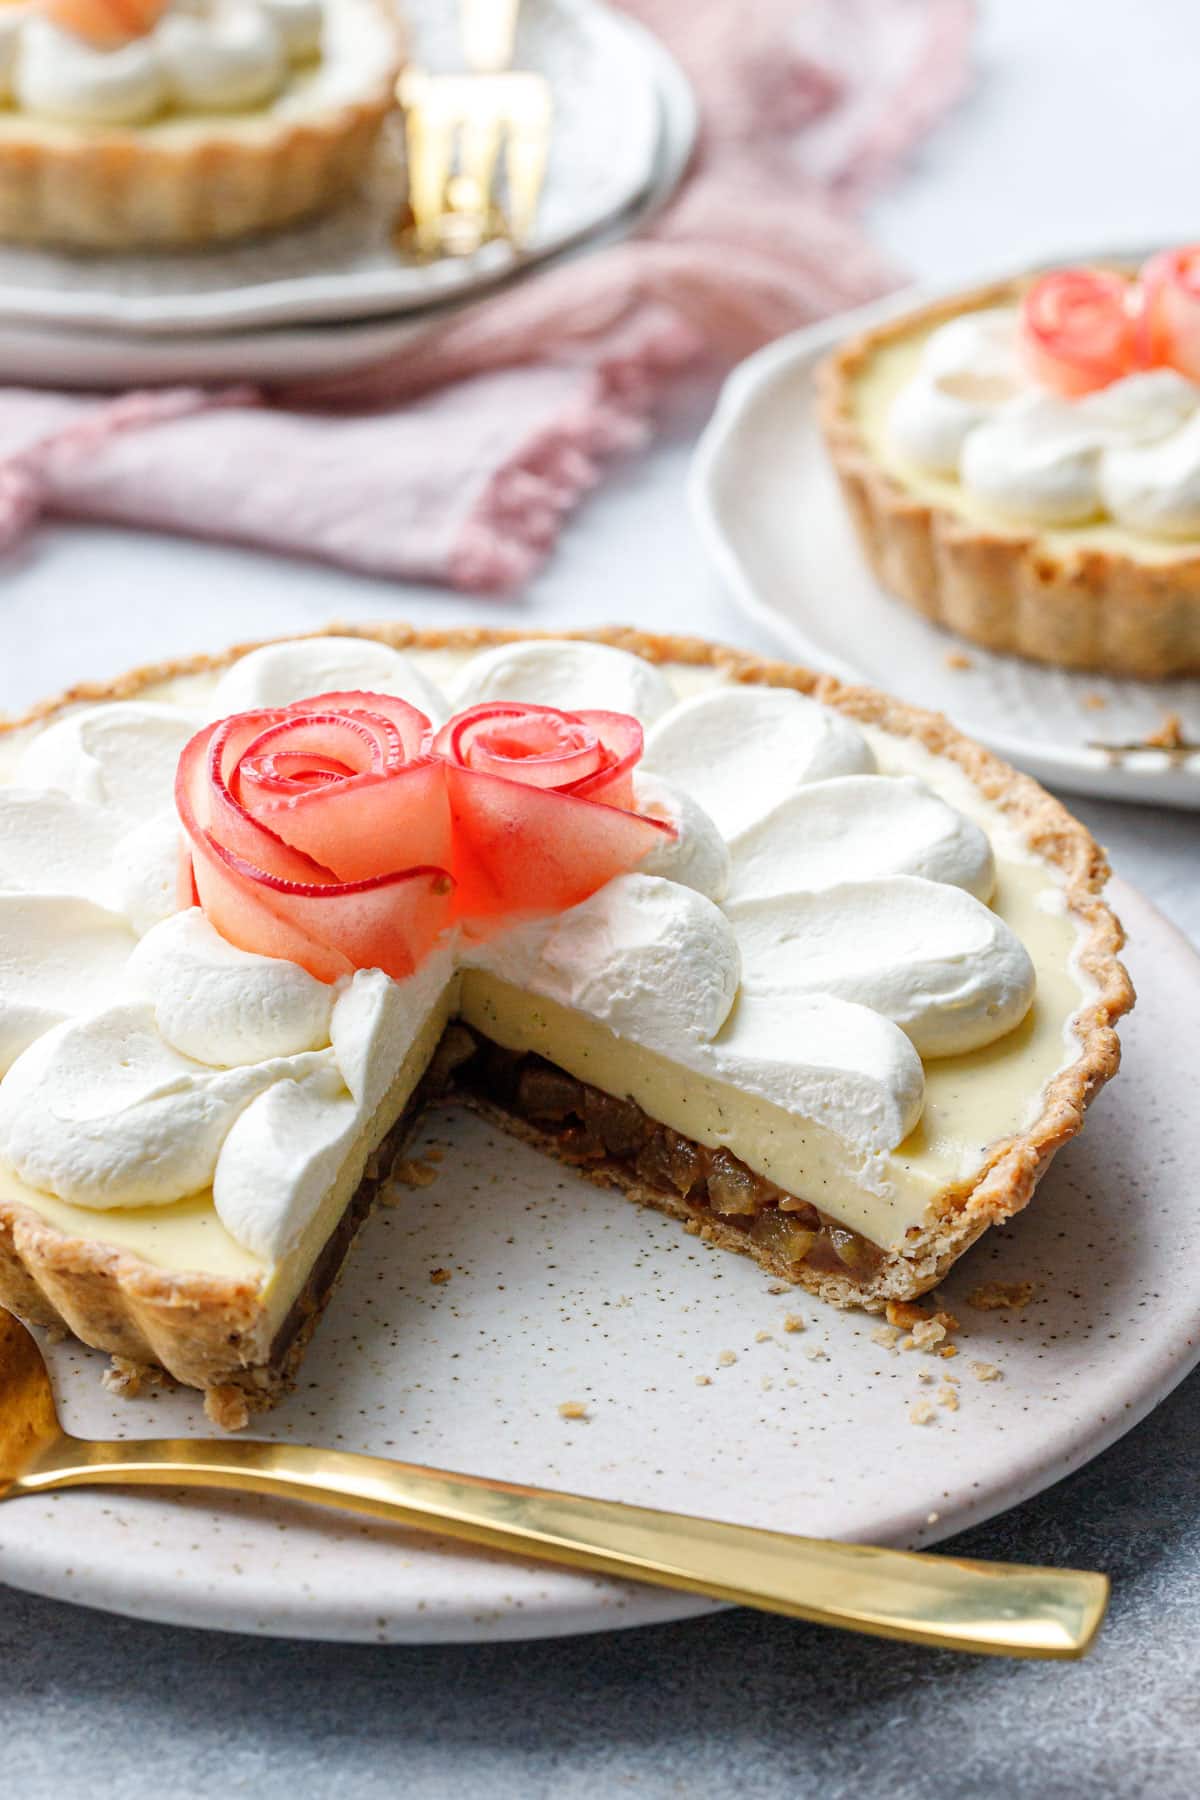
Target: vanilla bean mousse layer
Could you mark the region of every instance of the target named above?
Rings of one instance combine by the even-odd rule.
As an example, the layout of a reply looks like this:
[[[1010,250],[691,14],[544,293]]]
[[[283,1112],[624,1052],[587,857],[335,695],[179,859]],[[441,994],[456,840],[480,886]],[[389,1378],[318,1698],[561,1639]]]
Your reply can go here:
[[[95,705],[84,696],[0,737],[0,1299],[208,1388],[232,1383],[269,1397],[281,1345],[298,1334],[298,1310],[320,1310],[312,1279],[378,1149],[429,1086],[455,1090],[643,1201],[687,1217],[714,1216],[734,1246],[831,1299],[872,1305],[921,1291],[988,1223],[1025,1203],[1043,1166],[1117,1062],[1112,1022],[1130,1002],[1115,922],[1094,896],[1105,870],[1092,842],[1047,796],[935,722],[869,695],[687,642],[613,634],[609,642],[379,632],[288,641],[210,665],[144,672]],[[233,948],[198,908],[175,910],[172,782],[180,748],[204,719],[354,688],[406,698],[437,723],[481,698],[640,713],[647,737],[634,788],[638,809],[675,827],[645,864],[559,914],[516,920],[487,936],[456,928],[403,980],[367,968],[327,984],[290,962]],[[184,1293],[203,1295],[236,1326],[220,1349],[197,1309],[190,1352],[166,1314]],[[547,1111],[541,1069],[575,1085]],[[88,1299],[109,1283],[108,1326],[98,1326]]]

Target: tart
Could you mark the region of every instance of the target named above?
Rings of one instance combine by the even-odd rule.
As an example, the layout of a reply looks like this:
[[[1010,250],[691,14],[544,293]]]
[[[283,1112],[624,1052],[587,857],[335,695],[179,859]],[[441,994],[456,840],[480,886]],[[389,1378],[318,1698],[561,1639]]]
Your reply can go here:
[[[913,311],[853,338],[827,359],[818,376],[822,430],[861,546],[879,585],[922,615],[979,645],[1062,667],[1153,679],[1200,673],[1200,359],[1191,346],[1196,333],[1191,251],[1157,257],[1142,273],[1114,268],[1063,271],[994,284]]]
[[[205,246],[275,229],[312,215],[344,197],[364,175],[392,100],[403,51],[401,27],[387,0],[6,0],[0,7],[0,239],[94,250]]]
[[[79,688],[0,733],[0,1303],[205,1391],[212,1416],[233,1424],[286,1387],[352,1241],[423,1107],[461,1102],[573,1166],[834,1304],[879,1309],[926,1292],[987,1227],[1018,1212],[1119,1061],[1115,1023],[1132,1003],[1117,921],[1100,897],[1108,869],[1092,837],[1041,789],[935,717],[874,692],[699,641],[618,630],[560,638],[381,626],[305,637],[138,671],[111,686]]]

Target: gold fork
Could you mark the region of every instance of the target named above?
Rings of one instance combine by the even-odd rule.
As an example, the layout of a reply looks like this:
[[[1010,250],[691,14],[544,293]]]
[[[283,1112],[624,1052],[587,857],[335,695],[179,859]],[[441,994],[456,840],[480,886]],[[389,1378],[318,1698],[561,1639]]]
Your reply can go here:
[[[239,1490],[337,1507],[510,1553],[677,1589],[821,1623],[934,1646],[1018,1657],[1076,1659],[1087,1652],[1106,1610],[1109,1581],[1099,1573],[978,1562],[799,1537],[337,1451],[261,1441],[184,1439],[89,1441],[69,1436],[59,1423],[49,1376],[35,1339],[14,1317],[0,1310],[0,1501],[77,1485],[187,1486]]]
[[[415,253],[424,258],[471,255],[490,239],[503,238],[522,250],[531,234],[546,173],[553,114],[552,94],[543,76],[527,71],[438,75],[410,67],[400,77],[396,91],[404,114],[411,221],[407,236]],[[503,152],[504,205],[497,199]]]
[[[494,72],[508,68],[512,60],[520,0],[459,0],[460,37],[464,58],[469,68],[480,72]]]

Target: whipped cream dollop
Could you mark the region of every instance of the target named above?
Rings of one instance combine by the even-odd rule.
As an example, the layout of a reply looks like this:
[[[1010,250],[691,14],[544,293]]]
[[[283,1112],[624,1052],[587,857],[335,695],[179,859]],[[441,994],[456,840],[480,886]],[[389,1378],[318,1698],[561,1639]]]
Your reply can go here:
[[[1018,938],[994,912],[960,888],[908,875],[891,875],[867,881],[853,881],[822,889],[730,903],[728,909],[741,956],[743,993],[752,999],[765,999],[783,1010],[797,992],[833,995],[865,1005],[902,1028],[922,1055],[943,1056],[978,1049],[1019,1025],[1033,1000],[1035,973],[1031,959]]]
[[[438,726],[449,713],[445,697],[407,655],[383,643],[358,637],[321,636],[262,646],[233,663],[217,683],[209,716],[217,719],[233,713],[287,705],[316,694],[360,691],[397,697],[416,707]]]
[[[256,110],[275,99],[286,87],[294,66],[320,54],[324,12],[318,0],[173,0],[156,26],[116,46],[99,46],[28,8],[5,22],[0,59],[0,99],[34,116],[93,126],[141,125],[168,110],[199,112]]]
[[[162,1204],[208,1188],[233,1121],[249,1102],[280,1079],[296,1079],[334,1061],[331,1052],[225,1070],[212,1069],[176,1051],[163,1040],[149,1005],[126,1004],[62,1023],[49,1030],[19,1058],[0,1085],[0,1138],[8,1160],[22,1179],[65,1200],[100,1209]]]
[[[329,985],[316,980],[297,964],[244,951],[223,939],[197,907],[171,916],[143,937],[127,964],[130,989],[152,1002],[159,1032],[169,1046],[205,1064],[227,1067],[266,1061],[324,1047],[329,1043],[334,993]]]
[[[864,775],[833,778],[802,787],[731,839],[730,900],[769,898],[879,876],[908,873],[962,888],[986,902],[995,886],[995,861],[987,833],[912,777]]]
[[[131,827],[171,806],[176,770],[182,749],[205,719],[190,709],[150,702],[113,702],[70,712],[44,729],[28,744],[17,765],[14,778],[19,785],[60,790],[78,802],[122,815]]]
[[[533,920],[465,953],[469,964],[487,968],[509,982],[601,1020],[618,1034],[651,1048],[669,1049],[714,1038],[726,1020],[738,992],[740,961],[734,932],[723,911],[699,892],[663,878],[636,873],[618,877],[585,901],[554,918]]]
[[[204,716],[285,703],[333,687],[398,693],[436,720],[474,699],[499,698],[641,712],[649,751],[634,780],[638,808],[672,821],[677,838],[570,910],[517,923],[481,945],[450,932],[405,981],[370,968],[325,985],[291,962],[234,949],[197,909],[177,910],[178,826],[172,803],[176,758],[200,720],[195,708],[138,701],[77,709],[30,738],[17,765],[18,786],[0,788],[0,1074],[0,1158],[30,1184],[86,1207],[161,1205],[207,1189],[230,1236],[267,1262],[288,1253],[396,1083],[461,968],[477,968],[602,1023],[612,1034],[831,1131],[865,1180],[886,1187],[886,1159],[921,1117],[926,1057],[978,1047],[1012,1030],[1029,1007],[1034,977],[1025,949],[986,904],[996,875],[987,833],[916,778],[879,774],[865,735],[850,720],[793,691],[730,683],[678,700],[662,671],[608,645],[542,642],[483,652],[459,671],[452,702],[411,658],[373,640],[333,636],[264,647],[237,661],[217,683]]]
[[[762,820],[801,785],[838,776],[872,772],[875,759],[860,731],[840,715],[791,690],[745,686],[715,688],[679,703],[647,735],[644,769],[692,795],[727,839]]]
[[[126,920],[94,902],[72,895],[0,893],[0,1076],[44,1033],[71,1015],[106,1006],[123,994],[126,968],[136,941]]]
[[[450,698],[456,711],[484,701],[512,701],[551,706],[570,712],[582,710],[608,710],[631,714],[647,727],[675,705],[675,694],[660,671],[645,660],[607,645],[566,640],[542,640],[502,645],[483,651],[469,661],[452,687]]]
[[[1021,365],[1016,309],[999,307],[961,316],[932,332],[923,344],[917,369],[893,400],[886,427],[889,446],[904,462],[936,476],[957,478],[966,493],[1013,521],[1050,527],[1080,525],[1105,517],[1148,536],[1170,540],[1200,536],[1200,386],[1166,366],[1135,373],[1076,398],[1067,398],[1043,388]]]

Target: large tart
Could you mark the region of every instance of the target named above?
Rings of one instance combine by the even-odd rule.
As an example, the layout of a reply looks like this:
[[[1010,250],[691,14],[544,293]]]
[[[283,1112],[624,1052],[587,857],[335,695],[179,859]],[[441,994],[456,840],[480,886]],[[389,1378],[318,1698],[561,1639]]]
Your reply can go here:
[[[206,1392],[215,1417],[270,1403],[293,1371],[354,1235],[423,1106],[457,1101],[827,1301],[873,1309],[926,1292],[987,1227],[1018,1212],[1119,1061],[1115,1023],[1132,1002],[1100,849],[1054,799],[937,718],[873,692],[698,641],[615,630],[566,638],[382,626],[296,639],[138,671],[110,686],[78,689],[0,731],[0,1302],[122,1358],[157,1365]],[[282,880],[240,895],[246,815],[221,813],[235,788],[256,806],[305,787],[310,852],[341,781],[358,819],[333,893]],[[445,831],[413,824],[444,779],[455,833],[474,831],[480,862],[458,861],[452,899]],[[402,852],[377,829],[389,779],[403,783]],[[390,746],[389,774],[351,772],[374,737]],[[403,955],[371,911],[382,895],[407,934]],[[518,755],[531,757],[530,787],[493,772]],[[422,713],[433,726],[410,756],[400,739]],[[559,758],[575,771],[546,792]],[[445,922],[463,894],[467,926]],[[529,849],[546,820],[557,839]]]
[[[990,285],[897,317],[844,343],[821,367],[818,392],[824,434],[862,549],[880,585],[921,614],[978,644],[1059,666],[1153,679],[1200,673],[1200,354],[1191,347],[1200,325],[1186,320],[1187,347],[1173,362],[1146,324],[1146,303],[1199,311],[1194,252],[1155,258],[1149,285],[1126,269],[1073,270]]]
[[[403,55],[403,34],[391,0],[0,0],[0,239],[87,249],[202,246],[285,226],[332,204],[348,193],[365,172],[393,95]]]

